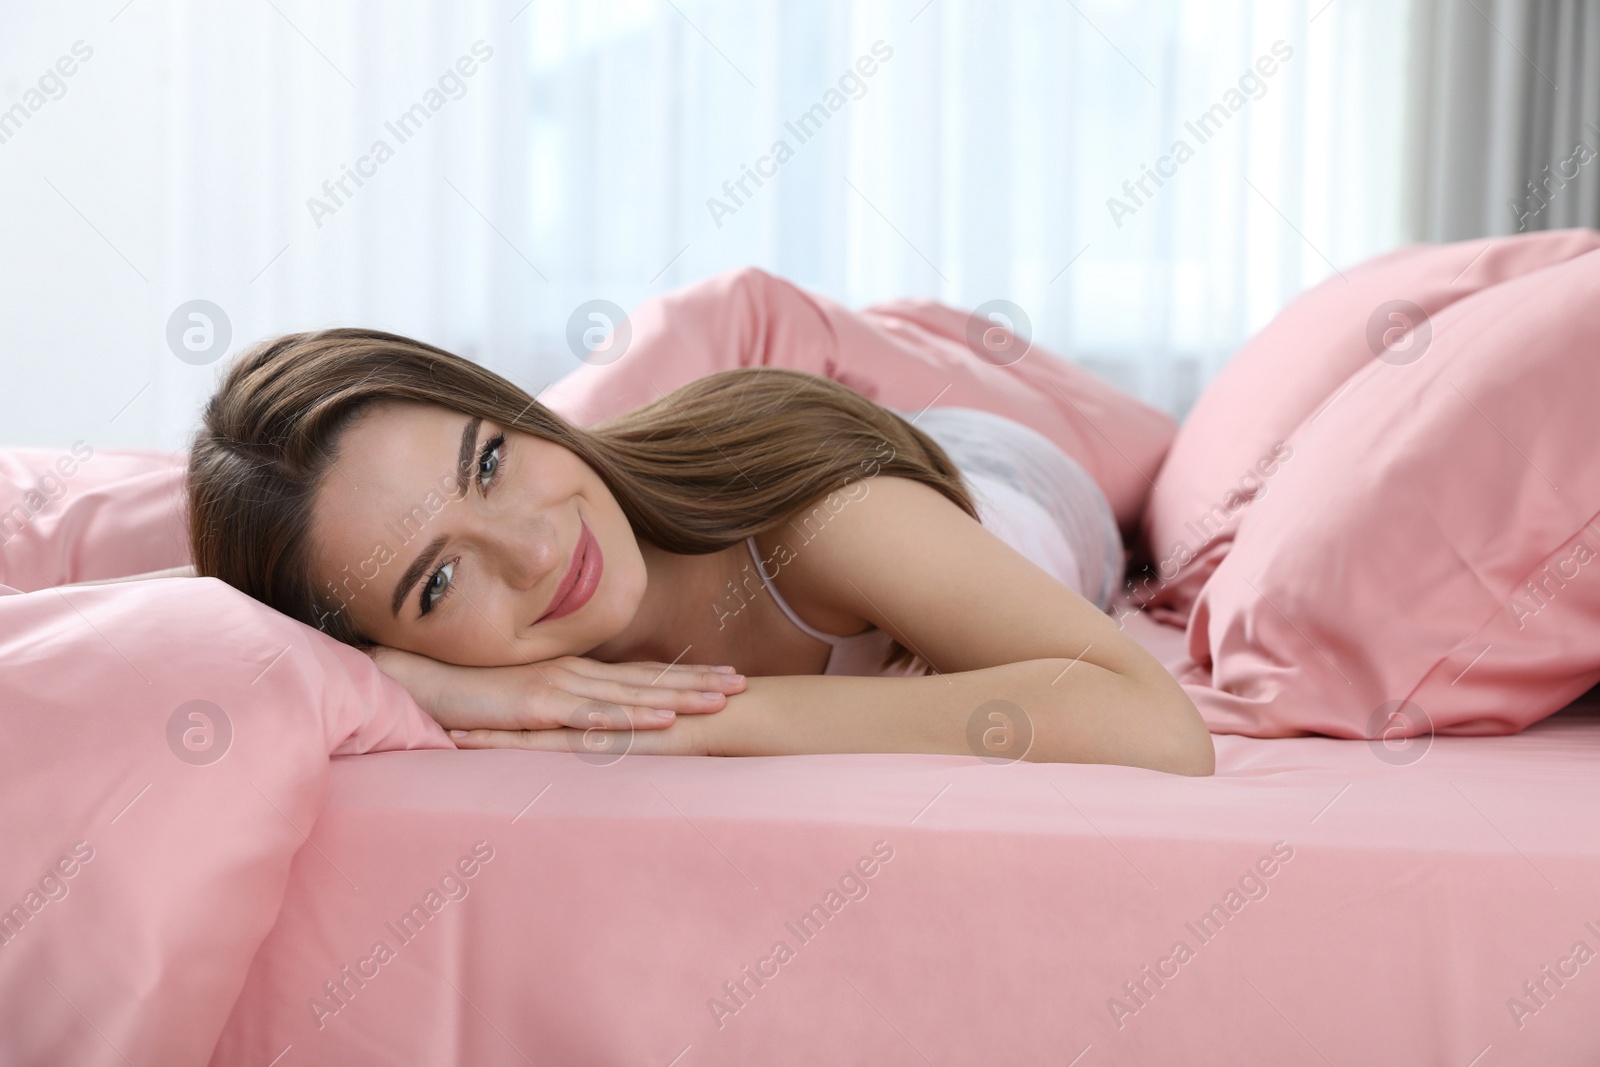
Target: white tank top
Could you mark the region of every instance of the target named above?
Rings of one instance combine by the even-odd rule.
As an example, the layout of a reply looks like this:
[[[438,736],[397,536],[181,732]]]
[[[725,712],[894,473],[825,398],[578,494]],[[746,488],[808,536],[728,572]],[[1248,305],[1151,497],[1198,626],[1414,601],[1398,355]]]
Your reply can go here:
[[[1112,509],[1099,487],[1079,465],[1039,432],[998,414],[973,409],[950,407],[927,409],[914,424],[938,442],[957,466],[987,529],[1101,610],[1108,610],[1125,567],[1125,553]],[[805,623],[783,598],[763,567],[753,535],[745,540],[766,589],[783,612],[802,631],[832,646],[824,675],[911,675],[911,665],[883,670],[881,664],[894,639],[874,625],[856,635],[829,635]]]

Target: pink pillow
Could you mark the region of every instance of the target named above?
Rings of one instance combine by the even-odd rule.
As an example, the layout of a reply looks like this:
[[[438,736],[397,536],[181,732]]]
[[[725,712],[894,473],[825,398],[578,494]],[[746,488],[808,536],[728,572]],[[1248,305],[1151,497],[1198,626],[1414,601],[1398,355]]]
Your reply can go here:
[[[0,584],[27,591],[87,580],[139,574],[189,564],[184,487],[186,456],[180,453],[99,449],[82,440],[58,449],[0,449]]]
[[[157,580],[0,596],[0,854],[0,1063],[199,1064],[207,1062],[256,950],[277,916],[292,856],[304,845],[326,791],[329,755],[386,749],[452,747],[441,729],[363,654],[268,608],[214,579]],[[345,875],[369,882],[383,872],[345,867]]]
[[[1136,595],[1162,621],[1184,625],[1196,595],[1227,552],[1251,500],[1266,498],[1285,470],[1298,462],[1288,438],[1356,373],[1371,364],[1384,349],[1384,333],[1422,315],[1433,316],[1457,301],[1490,286],[1584,254],[1600,246],[1600,232],[1578,229],[1438,245],[1411,245],[1350,268],[1300,295],[1238,352],[1207,387],[1179,430],[1152,490],[1134,554],[1135,564],[1150,563],[1156,573],[1134,582]],[[1387,336],[1398,345],[1385,359],[1402,364],[1431,341],[1393,331]],[[1438,323],[1424,329],[1437,337]]]
[[[1525,273],[1453,303],[1434,316],[1431,348],[1404,366],[1370,358],[1319,417],[1292,434],[1293,458],[1243,516],[1232,546],[1196,599],[1188,633],[1188,661],[1176,669],[1213,730],[1271,737],[1310,731],[1350,738],[1426,733],[1497,734],[1513,732],[1558,710],[1600,680],[1600,470],[1594,447],[1600,385],[1600,250]]]
[[[1082,465],[1106,495],[1123,530],[1131,534],[1176,428],[1172,418],[1036,345],[1021,344],[1003,330],[997,355],[985,357],[985,332],[996,329],[968,313],[928,301],[895,301],[856,312],[753,267],[720,274],[643,303],[630,314],[631,340],[619,355],[584,363],[540,393],[539,400],[578,425],[588,426],[657,398],[683,384],[719,370],[754,365],[783,366],[825,376],[889,407],[916,412],[929,405],[975,407],[1007,416],[1044,434]]]

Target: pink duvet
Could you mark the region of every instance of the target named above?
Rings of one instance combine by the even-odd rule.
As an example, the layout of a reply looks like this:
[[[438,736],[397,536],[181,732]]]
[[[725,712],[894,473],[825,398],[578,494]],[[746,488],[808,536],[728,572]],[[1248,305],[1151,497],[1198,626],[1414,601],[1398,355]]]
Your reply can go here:
[[[83,439],[62,448],[0,449],[0,584],[27,591],[75,582],[162,570],[189,563],[183,496],[184,456],[156,451],[98,449]]]
[[[719,370],[744,366],[781,366],[831,378],[880,403],[911,413],[930,406],[971,407],[1004,415],[1039,431],[1079,463],[1102,489],[1124,533],[1134,533],[1155,476],[1177,431],[1171,417],[1047,350],[1006,334],[992,321],[934,301],[899,300],[854,311],[754,267],[719,274],[644,302],[630,313],[632,344],[609,362],[582,363],[539,395],[540,401],[580,425],[589,425],[658,398],[676,387]],[[998,336],[1005,338],[998,353],[985,344]]]

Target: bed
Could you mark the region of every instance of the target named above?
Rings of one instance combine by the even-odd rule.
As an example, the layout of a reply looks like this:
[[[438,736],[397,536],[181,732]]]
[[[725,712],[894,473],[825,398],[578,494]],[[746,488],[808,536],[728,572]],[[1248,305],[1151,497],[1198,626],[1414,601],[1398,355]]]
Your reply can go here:
[[[1512,737],[1424,739],[1404,751],[1347,739],[1217,737],[1217,775],[1197,780],[1120,767],[1040,765],[925,756],[848,756],[715,760],[627,756],[605,765],[548,753],[399,752],[335,760],[325,809],[293,865],[283,906],[217,1046],[214,1064],[367,1064],[971,1064],[1594,1064],[1600,1055],[1600,963],[1578,962],[1574,946],[1600,947],[1600,706],[1582,702]],[[481,841],[494,855],[425,926],[395,924]],[[1177,632],[1134,615],[1128,630],[1167,658],[1179,654]],[[381,940],[395,951],[364,983],[348,978]]]
[[[1577,230],[1396,250],[1304,293],[1229,362],[1182,425],[1041,349],[994,360],[965,312],[921,300],[850,311],[755,269],[711,278],[636,308],[627,358],[576,368],[539,399],[586,427],[701,375],[732,366],[781,365],[828,376],[902,412],[938,402],[1004,413],[1044,433],[1096,478],[1133,550],[1133,570],[1112,614],[1184,684],[1215,734],[1217,774],[1200,780],[1133,769],[908,754],[728,759],[462,750],[366,657],[210,578],[62,586],[186,564],[182,454],[90,448],[0,449],[0,1063],[26,1064],[640,1064],[1436,1064],[1447,1067],[1600,1063],[1600,570],[1600,469],[1592,463],[1592,401],[1600,382],[1600,232]],[[1399,293],[1431,332],[1417,347],[1372,347]],[[1167,550],[1206,526],[1175,570]]]

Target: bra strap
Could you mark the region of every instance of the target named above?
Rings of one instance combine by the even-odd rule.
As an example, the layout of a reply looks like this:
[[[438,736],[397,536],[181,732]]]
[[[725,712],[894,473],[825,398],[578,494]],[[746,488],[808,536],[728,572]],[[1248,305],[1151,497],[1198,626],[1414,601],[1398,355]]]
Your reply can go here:
[[[796,626],[806,633],[831,645],[835,645],[846,639],[838,635],[826,634],[805,623],[793,610],[779,592],[772,580],[765,574],[754,537],[752,534],[745,539],[757,570],[767,590],[784,613]]]

